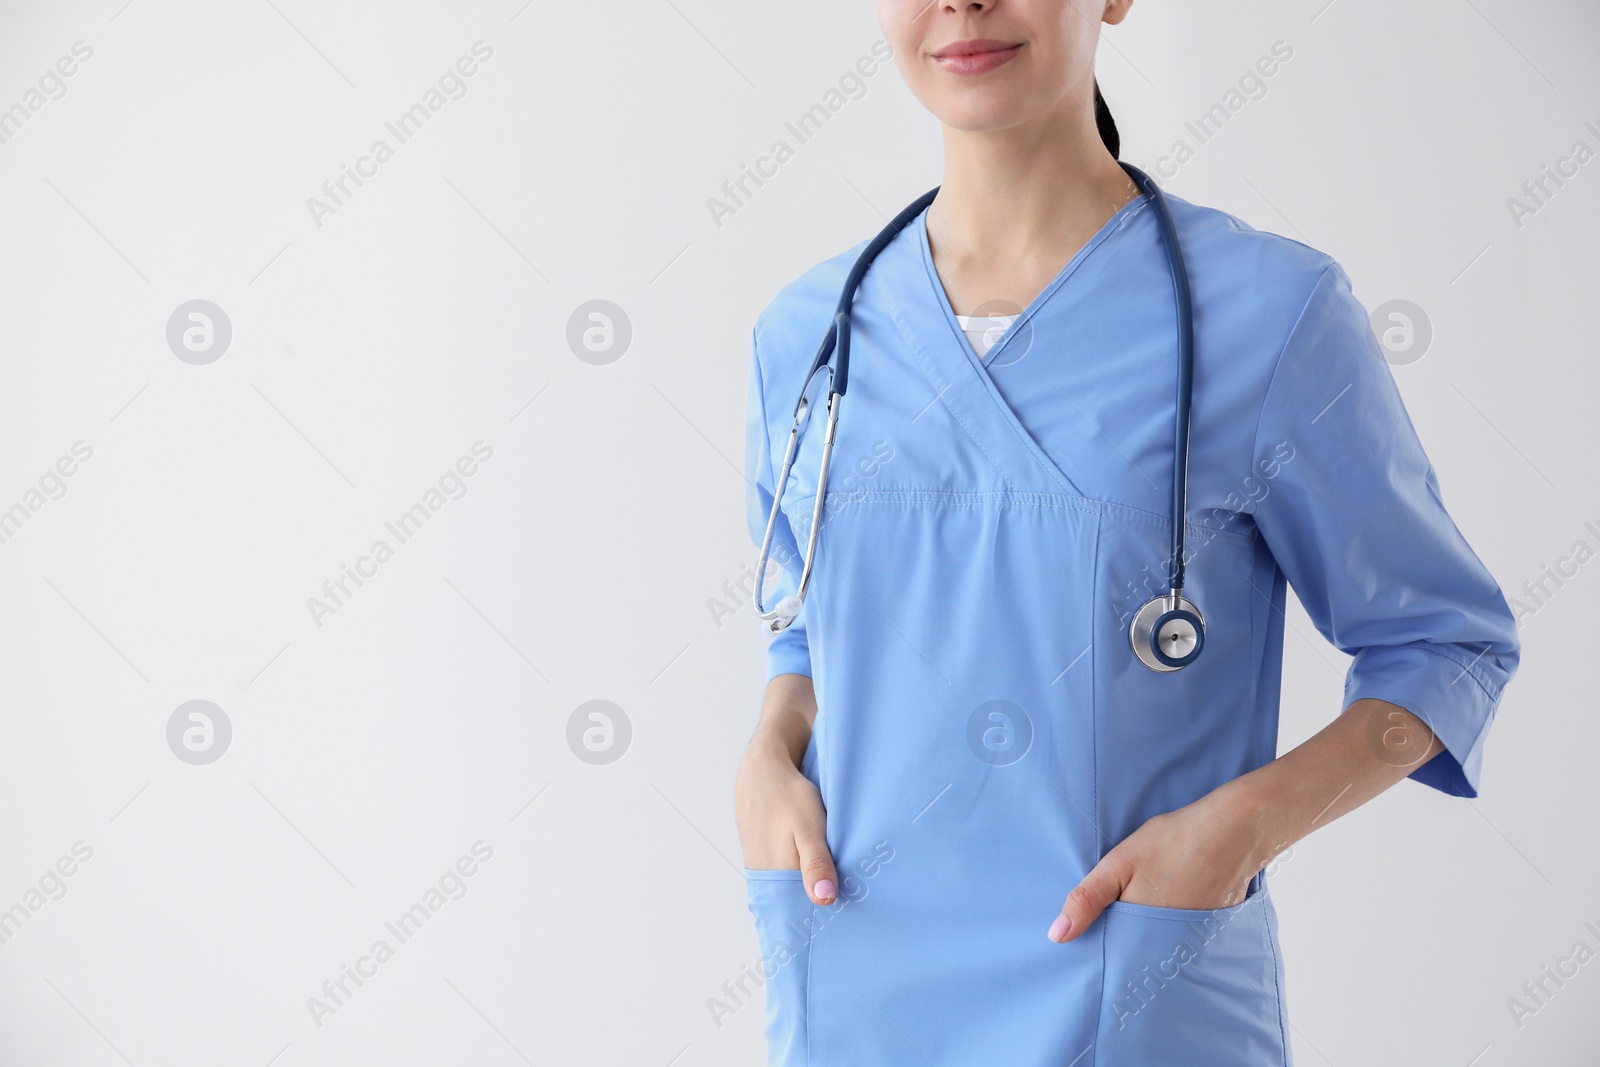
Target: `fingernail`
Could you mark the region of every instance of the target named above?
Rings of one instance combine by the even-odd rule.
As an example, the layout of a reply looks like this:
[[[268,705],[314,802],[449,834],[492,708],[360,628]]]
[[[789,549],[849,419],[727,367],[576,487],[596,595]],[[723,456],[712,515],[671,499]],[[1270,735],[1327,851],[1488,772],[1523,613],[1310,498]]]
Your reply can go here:
[[[1059,943],[1064,939],[1070,928],[1070,922],[1067,916],[1063,914],[1058,916],[1051,925],[1047,933],[1048,940]]]
[[[827,879],[817,880],[813,887],[813,892],[815,897],[820,900],[825,901],[831,900],[836,894],[836,888],[833,882]]]

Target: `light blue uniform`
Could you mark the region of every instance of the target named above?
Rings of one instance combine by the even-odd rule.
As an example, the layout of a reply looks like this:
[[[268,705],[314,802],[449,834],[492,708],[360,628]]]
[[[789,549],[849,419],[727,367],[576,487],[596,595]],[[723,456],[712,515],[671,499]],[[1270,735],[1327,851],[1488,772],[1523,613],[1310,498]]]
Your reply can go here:
[[[1410,777],[1451,794],[1476,797],[1485,736],[1521,648],[1505,597],[1445,511],[1437,480],[1345,274],[1327,255],[1169,195],[1193,290],[1196,344],[1185,591],[1206,618],[1205,652],[1184,670],[1158,674],[1136,660],[1127,635],[1131,612],[1166,588],[1177,333],[1171,283],[1153,206],[1142,195],[1118,211],[980,360],[962,335],[932,264],[923,215],[892,241],[868,272],[854,303],[852,377],[842,406],[815,569],[800,618],[771,642],[769,672],[811,675],[820,710],[802,769],[819,787],[828,813],[827,840],[842,877],[839,904],[813,907],[795,871],[746,871],[766,977],[767,1036],[773,1064],[1055,1067],[1247,1067],[1290,1064],[1284,971],[1273,904],[1259,873],[1243,903],[1216,913],[1116,903],[1077,940],[1058,946],[1044,937],[1066,894],[1110,849],[1151,817],[1183,806],[1276,757],[1286,578],[1325,639],[1352,655],[1343,702],[1376,696],[1421,715],[1447,747]],[[809,269],[766,307],[756,326],[748,421],[749,527],[760,544],[800,387],[860,246]],[[794,592],[815,491],[823,425],[820,375],[774,541],[784,572],[766,602]]]

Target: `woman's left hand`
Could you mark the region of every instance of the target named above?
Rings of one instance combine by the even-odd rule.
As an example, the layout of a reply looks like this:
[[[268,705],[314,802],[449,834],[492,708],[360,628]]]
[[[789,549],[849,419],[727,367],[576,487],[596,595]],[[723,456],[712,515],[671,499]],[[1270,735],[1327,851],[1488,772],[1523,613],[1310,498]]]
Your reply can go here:
[[[1114,901],[1183,909],[1217,909],[1243,901],[1251,878],[1271,859],[1262,852],[1257,820],[1239,792],[1224,786],[1186,807],[1151,818],[1109,852],[1068,895],[1061,912],[1046,934],[1054,942],[1070,941],[1081,933]]]

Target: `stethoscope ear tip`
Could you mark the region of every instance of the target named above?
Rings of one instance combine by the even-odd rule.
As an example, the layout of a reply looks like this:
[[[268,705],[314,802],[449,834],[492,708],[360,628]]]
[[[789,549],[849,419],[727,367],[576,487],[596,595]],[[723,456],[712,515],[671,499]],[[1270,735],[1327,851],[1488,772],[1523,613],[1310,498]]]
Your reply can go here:
[[[780,633],[791,625],[799,613],[802,602],[801,598],[794,595],[783,597],[773,609],[773,617],[767,624],[768,631],[774,634]]]

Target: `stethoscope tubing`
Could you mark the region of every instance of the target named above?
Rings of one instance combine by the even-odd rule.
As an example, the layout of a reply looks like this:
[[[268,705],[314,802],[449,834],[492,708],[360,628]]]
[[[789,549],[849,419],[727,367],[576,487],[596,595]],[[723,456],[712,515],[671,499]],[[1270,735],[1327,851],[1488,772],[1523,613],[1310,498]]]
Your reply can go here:
[[[1187,481],[1193,381],[1194,347],[1193,314],[1189,281],[1175,226],[1163,192],[1147,174],[1127,163],[1119,161],[1124,170],[1137,182],[1153,203],[1161,229],[1174,291],[1178,329],[1178,341],[1172,514],[1173,518],[1172,554],[1169,563],[1169,586],[1175,595],[1181,594],[1185,576],[1185,538]]]

